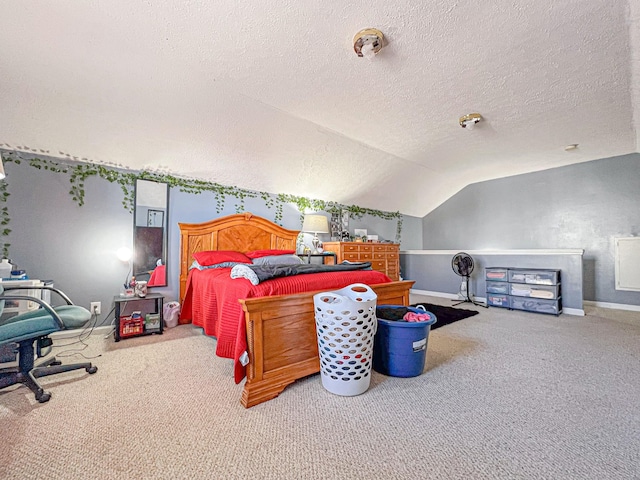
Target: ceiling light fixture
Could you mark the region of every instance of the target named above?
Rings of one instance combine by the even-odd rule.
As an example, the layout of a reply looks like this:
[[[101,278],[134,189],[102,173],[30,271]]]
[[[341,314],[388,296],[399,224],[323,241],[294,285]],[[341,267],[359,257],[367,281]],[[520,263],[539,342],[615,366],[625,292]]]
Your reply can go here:
[[[354,46],[354,50],[359,57],[364,57],[371,59],[381,50],[384,45],[384,35],[379,30],[372,28],[368,28],[360,31],[355,35],[353,40]]]
[[[469,130],[472,130],[476,124],[482,120],[482,116],[478,113],[471,113],[460,117],[459,122],[460,126]]]
[[[578,148],[578,144],[570,144],[564,147],[565,152],[566,151],[569,151],[574,150]]]

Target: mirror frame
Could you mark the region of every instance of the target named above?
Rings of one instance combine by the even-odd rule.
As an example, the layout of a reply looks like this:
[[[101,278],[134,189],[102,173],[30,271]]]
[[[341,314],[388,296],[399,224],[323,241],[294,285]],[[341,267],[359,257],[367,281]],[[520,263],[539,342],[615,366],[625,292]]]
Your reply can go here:
[[[165,278],[162,284],[149,285],[148,288],[163,287],[168,286],[168,267],[167,263],[168,249],[168,238],[169,198],[170,188],[168,183],[139,178],[135,180],[133,221],[133,247],[132,270],[132,274],[136,276],[136,268],[137,254],[139,247],[137,244],[139,240],[136,230],[144,225],[137,225],[138,209],[143,206],[138,204],[138,200],[140,187],[138,182],[149,182],[164,186],[166,190],[164,213],[162,221],[163,226],[162,239],[162,253],[161,255],[162,263],[165,267]],[[147,209],[147,217],[150,210],[157,210],[161,208],[160,206],[150,205],[144,205]],[[149,219],[144,227],[149,227]]]

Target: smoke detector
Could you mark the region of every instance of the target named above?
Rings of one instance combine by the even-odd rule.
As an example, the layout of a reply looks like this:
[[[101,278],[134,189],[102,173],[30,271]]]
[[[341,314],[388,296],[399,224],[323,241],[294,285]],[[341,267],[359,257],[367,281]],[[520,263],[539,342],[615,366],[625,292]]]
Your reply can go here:
[[[459,122],[460,126],[469,130],[472,130],[476,124],[482,120],[482,116],[478,113],[471,113],[460,117]]]
[[[372,28],[368,28],[360,31],[355,35],[353,40],[354,46],[354,50],[359,57],[365,57],[371,59],[381,50],[384,45],[384,35],[379,30]]]

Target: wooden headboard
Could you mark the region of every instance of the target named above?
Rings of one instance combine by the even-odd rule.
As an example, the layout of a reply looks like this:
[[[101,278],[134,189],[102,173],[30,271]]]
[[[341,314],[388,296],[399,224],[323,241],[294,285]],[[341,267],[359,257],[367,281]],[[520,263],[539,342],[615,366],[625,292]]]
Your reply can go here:
[[[193,253],[200,251],[219,250],[229,250],[243,252],[254,250],[269,249],[295,250],[299,231],[289,230],[277,225],[270,221],[249,213],[244,213],[228,216],[202,223],[195,224],[179,223],[181,235],[180,274],[180,301],[183,303],[189,266],[193,263]]]

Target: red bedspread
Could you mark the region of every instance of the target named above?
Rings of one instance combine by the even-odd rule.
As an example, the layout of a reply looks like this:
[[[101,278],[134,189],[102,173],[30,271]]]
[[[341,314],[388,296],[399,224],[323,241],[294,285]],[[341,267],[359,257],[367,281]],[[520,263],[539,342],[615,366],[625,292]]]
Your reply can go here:
[[[151,275],[147,286],[163,286],[167,284],[166,275],[166,265],[160,265],[156,266]]]
[[[216,354],[221,357],[234,359],[234,376],[237,384],[245,377],[245,369],[238,360],[247,349],[245,320],[243,310],[238,300],[242,299],[276,295],[300,293],[307,291],[339,289],[354,283],[376,284],[387,283],[392,280],[381,272],[369,270],[333,272],[299,275],[268,280],[255,286],[245,279],[230,279],[230,268],[200,270],[192,269],[189,273],[180,318],[184,320],[189,320],[195,325],[203,328],[206,334],[217,338]]]

